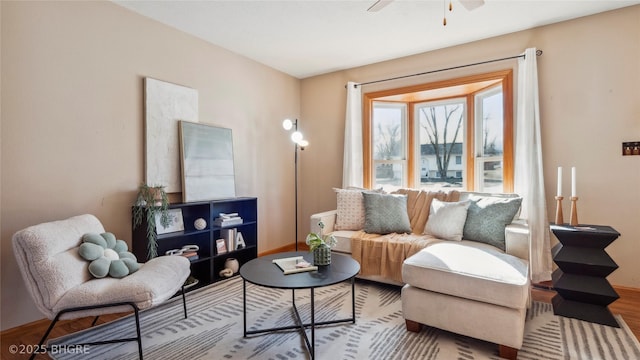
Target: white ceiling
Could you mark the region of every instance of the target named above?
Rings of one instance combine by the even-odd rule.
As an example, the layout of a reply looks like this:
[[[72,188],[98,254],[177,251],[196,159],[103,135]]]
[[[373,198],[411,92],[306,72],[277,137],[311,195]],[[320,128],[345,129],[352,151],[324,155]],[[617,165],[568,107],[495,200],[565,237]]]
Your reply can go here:
[[[217,0],[199,1],[174,0],[138,1],[112,0],[119,5],[298,78],[307,77],[438,49],[632,5],[640,4],[640,0],[620,1],[614,0],[582,1],[540,0],[521,1],[511,0],[486,0],[484,5],[472,11],[465,10],[458,0],[452,0],[454,10],[446,13],[447,25],[443,26],[444,3],[450,0],[396,0],[377,12],[366,12],[376,0],[295,0],[221,1]]]

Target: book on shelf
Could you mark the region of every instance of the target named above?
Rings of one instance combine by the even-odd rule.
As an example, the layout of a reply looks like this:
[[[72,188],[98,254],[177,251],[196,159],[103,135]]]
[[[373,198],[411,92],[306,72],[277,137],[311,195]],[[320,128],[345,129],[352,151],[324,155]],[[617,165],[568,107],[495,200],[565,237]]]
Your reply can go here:
[[[192,262],[199,259],[199,256],[197,252],[195,251],[187,251],[189,252],[184,252],[180,255],[184,257],[185,257]]]
[[[318,267],[309,263],[304,260],[302,256],[293,257],[273,259],[272,262],[278,266],[282,270],[285,275],[298,273],[302,272],[313,271],[317,271]]]
[[[243,219],[240,217],[233,217],[229,218],[219,217],[214,219],[214,223],[216,226],[223,227],[238,225],[243,223]]]
[[[235,241],[237,234],[237,229],[235,228],[230,228],[226,229],[222,229],[221,232],[221,236],[224,240],[226,244],[227,251],[232,251],[236,249],[236,245]]]
[[[239,217],[239,213],[235,212],[233,213],[219,213],[219,217],[222,218],[230,219],[231,218],[235,218]]]
[[[216,244],[217,254],[222,254],[227,253],[226,240],[222,238],[216,240]]]

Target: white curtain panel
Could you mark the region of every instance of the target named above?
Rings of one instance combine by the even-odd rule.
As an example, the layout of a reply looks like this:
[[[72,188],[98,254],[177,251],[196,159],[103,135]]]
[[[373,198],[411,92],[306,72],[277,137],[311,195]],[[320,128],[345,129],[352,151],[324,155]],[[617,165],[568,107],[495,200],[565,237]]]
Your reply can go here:
[[[351,187],[363,187],[363,150],[362,127],[362,110],[361,87],[352,82],[347,82],[347,89],[346,115],[345,124],[344,152],[343,167],[343,180],[342,184],[343,188]]]
[[[530,228],[530,258],[531,278],[533,283],[551,280],[552,265],[550,247],[550,233],[545,196],[542,156],[538,85],[536,48],[527,48],[524,54],[524,58],[519,58],[518,67],[518,85],[516,131],[515,192],[523,197],[521,217],[526,218]]]

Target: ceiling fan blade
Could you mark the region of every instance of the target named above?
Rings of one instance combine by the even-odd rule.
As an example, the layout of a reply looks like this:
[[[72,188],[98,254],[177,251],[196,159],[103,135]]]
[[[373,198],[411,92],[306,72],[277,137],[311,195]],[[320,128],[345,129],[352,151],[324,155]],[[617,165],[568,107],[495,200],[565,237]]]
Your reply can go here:
[[[376,12],[387,6],[389,4],[395,0],[377,0],[374,4],[367,9],[368,12]]]
[[[459,0],[462,5],[468,10],[471,11],[483,5],[484,5],[484,0]]]

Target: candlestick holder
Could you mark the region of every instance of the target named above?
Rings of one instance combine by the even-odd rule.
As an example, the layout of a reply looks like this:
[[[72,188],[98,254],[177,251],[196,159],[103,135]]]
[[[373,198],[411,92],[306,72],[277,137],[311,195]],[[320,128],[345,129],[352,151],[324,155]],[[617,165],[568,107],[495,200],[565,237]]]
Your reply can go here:
[[[570,225],[573,226],[577,226],[578,224],[577,207],[577,203],[578,197],[573,196],[569,199],[571,199],[571,216]]]
[[[556,196],[555,198],[557,201],[556,213],[555,218],[555,223],[556,225],[560,225],[564,223],[563,217],[562,204],[562,200],[565,198],[562,196]]]

